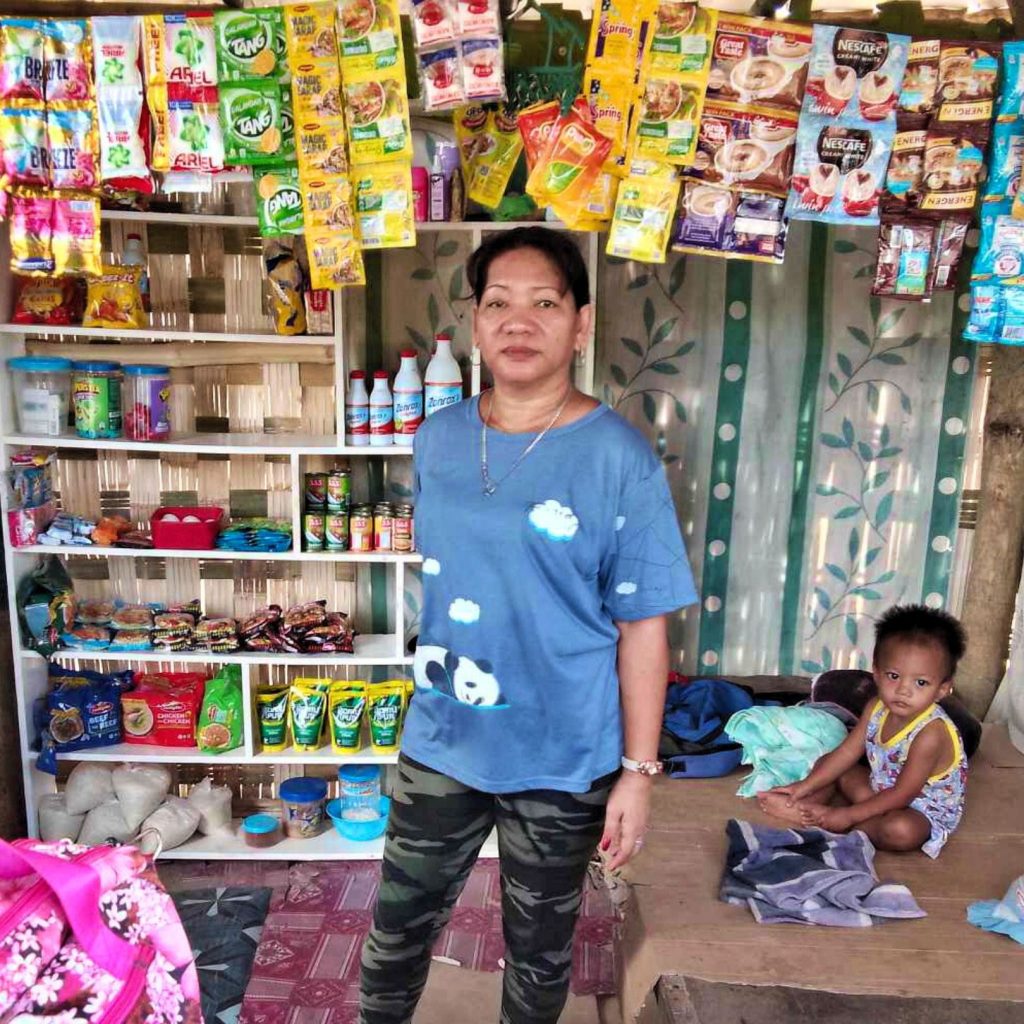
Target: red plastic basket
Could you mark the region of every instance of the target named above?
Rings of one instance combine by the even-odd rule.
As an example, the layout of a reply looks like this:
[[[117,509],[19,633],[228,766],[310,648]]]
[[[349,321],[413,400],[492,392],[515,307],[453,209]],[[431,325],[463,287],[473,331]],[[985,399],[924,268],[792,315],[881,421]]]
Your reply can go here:
[[[151,527],[154,546],[157,549],[179,549],[208,550],[214,548],[216,539],[220,531],[224,512],[222,508],[209,506],[187,507],[166,506],[158,508],[151,517]],[[167,522],[162,518],[171,513],[180,520],[187,516],[196,516],[200,522]]]

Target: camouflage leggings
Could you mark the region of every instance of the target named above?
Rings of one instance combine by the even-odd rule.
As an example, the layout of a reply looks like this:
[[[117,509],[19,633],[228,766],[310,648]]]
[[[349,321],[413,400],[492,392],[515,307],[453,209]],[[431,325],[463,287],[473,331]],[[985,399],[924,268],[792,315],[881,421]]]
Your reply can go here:
[[[475,790],[403,756],[399,760],[384,855],[381,885],[372,929],[363,948],[360,1024],[408,1024],[426,983],[433,944],[445,925],[485,839],[496,825],[500,852],[503,922],[507,950],[500,1024],[555,1024],[567,999],[572,959],[572,939],[588,864],[603,831],[605,807],[615,776],[602,777],[583,795],[543,789],[499,796]]]

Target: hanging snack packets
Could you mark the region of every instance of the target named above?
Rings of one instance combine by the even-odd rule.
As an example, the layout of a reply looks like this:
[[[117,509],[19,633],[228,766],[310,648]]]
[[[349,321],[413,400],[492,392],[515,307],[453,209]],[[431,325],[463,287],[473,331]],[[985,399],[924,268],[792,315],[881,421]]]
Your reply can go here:
[[[41,106],[44,100],[44,23],[43,19],[21,18],[4,18],[0,23],[0,104],[31,104]]]
[[[338,58],[338,45],[335,28],[335,6],[330,3],[289,5],[283,8],[288,52],[288,62],[294,74],[295,64],[318,60],[328,60],[336,63]]]
[[[55,189],[87,191],[97,189],[100,184],[100,174],[97,147],[98,138],[92,108],[70,110],[49,110],[47,114],[47,130],[51,186]]]
[[[144,134],[148,128],[148,113],[145,108],[142,92],[130,88],[98,86],[97,106],[99,119],[100,174],[102,182],[113,188],[127,189],[148,193],[153,192],[153,180],[149,169]]]
[[[411,164],[406,162],[359,166],[354,169],[352,183],[356,221],[360,243],[364,249],[414,246],[416,237],[413,213]]]
[[[223,169],[225,157],[224,142],[217,104],[185,98],[168,99],[165,113],[160,106],[161,100],[157,98],[154,105],[154,93],[159,97],[161,92],[160,88],[149,90],[148,94],[154,116],[155,130],[159,130],[158,125],[166,124],[166,135],[162,147],[155,140],[152,159],[154,169],[164,169],[174,172],[213,172]],[[162,123],[157,117],[157,109],[166,115]],[[159,155],[166,147],[166,159]]]
[[[306,231],[306,238],[309,267],[310,286],[314,289],[331,289],[344,286],[365,284],[365,273],[361,250],[354,236],[348,236],[335,231],[317,234]]]
[[[458,32],[463,36],[484,37],[501,35],[501,15],[498,0],[456,0]]]
[[[713,100],[775,107],[798,111],[804,94],[812,37],[811,26],[720,13],[717,24],[707,91],[708,98]]]
[[[49,183],[46,115],[43,109],[8,109],[0,110],[0,160],[2,164],[2,178],[0,184],[5,188],[12,186],[46,187]]]
[[[657,7],[651,44],[651,73],[699,73],[709,66],[717,19],[718,11],[701,8],[694,0],[662,0]]]
[[[295,166],[281,165],[257,173],[255,184],[257,199],[257,212],[260,234],[263,238],[297,234],[303,232],[303,195],[300,185],[298,170]]]
[[[531,173],[546,150],[550,134],[559,121],[561,106],[558,101],[543,101],[520,111],[517,118],[518,127],[523,140],[527,168]]]
[[[665,263],[667,246],[679,195],[680,183],[678,179],[630,176],[620,184],[606,250],[608,255],[649,263]]]
[[[265,79],[231,83],[219,87],[219,99],[221,126],[224,135],[225,159],[229,165],[251,166],[280,162],[283,139],[281,89],[277,82]]]
[[[214,13],[214,30],[216,42],[217,72],[220,84],[254,79],[279,79],[278,52],[274,49],[279,36],[283,34],[282,16],[279,8],[250,10],[219,10]]]
[[[346,134],[344,118],[339,116],[318,122],[296,123],[295,139],[296,155],[301,175],[308,178],[317,177],[347,175],[349,166],[344,140]]]
[[[584,201],[600,172],[611,146],[611,140],[594,128],[574,105],[551,132],[545,152],[532,171],[527,183],[527,191],[539,204],[546,205],[556,202],[566,207],[578,205]]]
[[[48,198],[18,196],[11,197],[10,224],[11,270],[15,273],[34,275],[52,275],[54,268],[51,243],[53,200]]]
[[[878,224],[880,199],[894,133],[892,125],[864,121],[847,125],[835,125],[831,119],[805,115],[800,119],[792,185],[786,209],[787,216],[833,223]]]
[[[48,20],[44,25],[44,89],[47,105],[88,102],[92,97],[91,52],[91,36],[87,21],[83,20]]]
[[[460,66],[458,45],[451,45],[432,51],[419,53],[418,66],[424,109],[430,111],[450,109],[464,104],[466,100]]]
[[[785,200],[780,197],[711,185],[693,179],[684,181],[680,214],[672,244],[673,250],[764,262],[779,263],[783,261],[787,231],[787,221],[784,215]]]
[[[324,61],[312,61],[294,65],[292,84],[293,107],[296,118],[303,123],[326,118],[339,117],[342,113],[342,105],[339,70],[335,63]]]
[[[708,102],[704,108],[693,166],[686,169],[686,174],[708,182],[785,196],[791,178],[797,138],[797,116],[781,110]]]
[[[936,98],[938,105],[934,118],[939,122],[954,125],[990,122],[993,114],[999,75],[1000,43],[981,41],[960,42],[943,41],[940,50]]]
[[[633,0],[600,0],[600,5],[595,5],[588,42],[586,66],[593,69],[633,77],[635,81],[638,55],[643,49],[641,34],[643,22],[653,8],[653,3],[638,3]]]
[[[815,25],[803,110],[805,114],[845,118],[849,116],[870,121],[894,120],[911,38],[856,28],[841,28],[825,25]]]
[[[584,77],[584,94],[587,99],[591,121],[598,130],[613,142],[604,169],[623,174],[627,142],[628,118],[633,92],[632,82],[623,75],[607,74],[595,69],[586,69]]]
[[[308,232],[317,233],[327,230],[332,230],[351,236],[355,234],[355,223],[352,206],[352,187],[348,179],[327,178],[322,180],[308,179],[302,182],[301,191],[303,222]]]
[[[912,193],[910,205],[924,213],[945,215],[952,212],[970,212],[974,207],[984,172],[984,132],[971,131],[971,126],[944,126],[934,123],[926,134],[922,166],[922,178],[918,193]]]
[[[117,87],[136,89],[141,93],[143,87],[140,65],[141,23],[138,17],[109,16],[91,18],[92,43],[96,88]]]
[[[405,81],[398,68],[391,72],[384,74],[370,70],[347,73],[344,82],[344,96],[350,158],[353,166],[396,159],[412,159],[412,141]]]
[[[1003,43],[1003,52],[1004,77],[996,111],[997,119],[1002,120],[1013,120],[1024,116],[1024,41],[1016,41]]]
[[[383,71],[402,64],[402,47],[400,18],[398,4],[392,0],[339,0],[337,29],[341,60],[346,73],[349,68],[360,70],[372,69]]]
[[[931,272],[930,267],[936,225],[925,222],[883,221],[879,232],[878,255],[872,294],[891,297],[921,299],[929,297],[931,293]]]
[[[413,0],[411,21],[416,45],[420,48],[433,46],[439,43],[454,41],[459,36],[458,14],[454,0]],[[370,0],[360,0],[361,3],[370,4]]]
[[[140,284],[142,268],[135,266],[128,266],[103,264],[100,275],[89,280],[83,326],[116,329],[139,329],[145,327],[147,320],[141,297]]]
[[[492,209],[496,208],[502,199],[523,147],[523,143],[515,114],[506,107],[487,114],[487,135],[492,144],[472,161],[473,175],[469,183],[468,195],[470,199]]]
[[[634,111],[634,118],[630,134],[630,155],[640,159],[650,159],[682,166],[691,164],[695,157],[699,122],[704,99],[705,81],[700,80],[700,76],[680,75],[665,75],[659,78],[653,71],[646,81],[641,99]]]
[[[459,146],[461,170],[465,181],[471,183],[475,156],[488,137],[488,113],[484,107],[479,105],[470,105],[456,110],[453,115],[453,120],[456,138]]]
[[[462,71],[463,93],[466,102],[485,102],[501,100],[505,95],[504,72],[502,56],[502,42],[500,37],[462,39],[460,53]]]
[[[53,253],[54,273],[59,276],[65,274],[91,276],[99,275],[102,270],[100,233],[100,208],[98,199],[73,199],[56,197],[53,204],[51,248]]]
[[[147,86],[172,85],[182,86],[191,91],[215,88],[218,83],[214,26],[212,13],[148,15],[143,18],[143,49]]]
[[[938,83],[938,74],[941,44],[939,40],[919,40],[909,43],[907,62],[898,101],[898,114],[929,115],[935,111]]]

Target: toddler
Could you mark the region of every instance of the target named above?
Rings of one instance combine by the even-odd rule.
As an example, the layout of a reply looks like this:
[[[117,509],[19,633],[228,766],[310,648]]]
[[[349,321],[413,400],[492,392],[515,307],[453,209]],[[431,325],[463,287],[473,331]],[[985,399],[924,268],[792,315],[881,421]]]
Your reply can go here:
[[[797,825],[814,825],[833,832],[863,830],[879,850],[902,851],[918,849],[935,858],[960,822],[964,804],[967,765],[960,734],[938,703],[951,692],[955,669],[966,648],[962,625],[950,614],[918,605],[891,607],[877,622],[873,670],[879,696],[870,702],[844,743],[818,760],[805,780],[766,791],[757,796],[763,811]],[[830,806],[835,785],[849,806]],[[866,753],[869,768],[859,764]]]

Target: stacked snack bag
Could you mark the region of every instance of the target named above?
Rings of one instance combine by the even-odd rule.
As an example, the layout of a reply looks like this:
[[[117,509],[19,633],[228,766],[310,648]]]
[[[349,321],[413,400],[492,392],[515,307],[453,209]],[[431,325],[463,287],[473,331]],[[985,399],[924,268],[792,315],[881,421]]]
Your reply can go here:
[[[11,224],[11,267],[16,273],[50,276],[97,274],[100,270],[99,207],[95,194],[100,184],[97,131],[89,27],[85,20],[14,18],[0,21],[0,183]]]
[[[1003,48],[1005,74],[996,112],[991,163],[981,214],[981,243],[972,269],[970,317],[963,338],[972,341],[1024,345],[1024,201],[1020,189],[1024,148],[1024,42],[1008,42]]]

